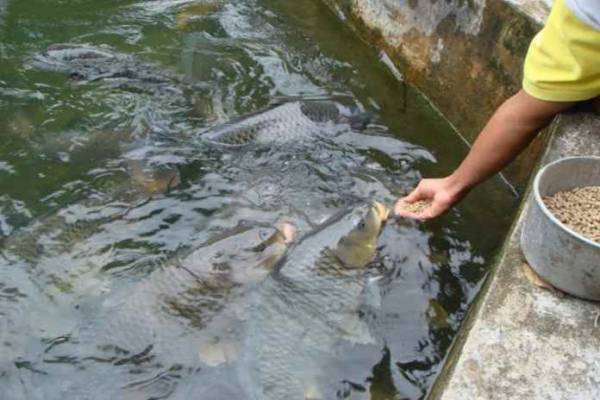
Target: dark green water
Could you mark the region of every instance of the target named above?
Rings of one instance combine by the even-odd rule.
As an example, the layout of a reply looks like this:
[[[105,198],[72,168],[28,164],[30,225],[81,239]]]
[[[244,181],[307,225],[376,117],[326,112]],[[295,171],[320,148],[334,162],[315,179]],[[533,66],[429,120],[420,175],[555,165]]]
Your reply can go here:
[[[271,226],[282,221],[292,222],[303,235],[336,211],[358,200],[378,200],[391,205],[423,176],[440,176],[453,170],[468,150],[446,121],[414,89],[397,81],[372,49],[363,44],[317,0],[280,1],[250,0],[231,2],[203,15],[192,15],[184,30],[175,29],[187,2],[173,1],[0,0],[0,385],[3,399],[203,398],[202,375],[216,373],[199,359],[177,363],[150,349],[140,355],[88,344],[79,336],[90,316],[148,279],[152,271],[236,226]],[[380,275],[381,304],[364,316],[377,342],[369,345],[340,344],[335,361],[317,373],[328,383],[323,398],[417,399],[425,396],[439,371],[448,348],[510,224],[517,201],[497,177],[481,187],[447,215],[433,222],[390,221],[381,235],[378,256],[371,269]],[[217,151],[202,144],[203,131],[273,104],[300,99],[328,99],[360,106],[374,114],[374,122],[364,131],[300,147],[249,148],[241,151]],[[50,71],[36,63],[50,45],[74,42],[117,54],[131,72],[89,80],[65,71]],[[177,340],[179,331],[202,337],[202,326],[191,326],[174,312],[170,320],[147,319],[148,329],[172,339],[173,353],[198,353]],[[216,368],[223,381],[222,398],[244,398],[243,392],[235,392],[236,368]]]

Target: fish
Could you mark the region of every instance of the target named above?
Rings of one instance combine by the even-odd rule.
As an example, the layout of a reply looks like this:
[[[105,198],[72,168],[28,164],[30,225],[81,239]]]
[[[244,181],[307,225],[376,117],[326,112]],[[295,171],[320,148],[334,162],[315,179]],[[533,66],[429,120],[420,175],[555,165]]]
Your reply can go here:
[[[190,31],[192,28],[191,24],[194,20],[204,16],[210,15],[222,9],[224,5],[224,1],[214,1],[213,0],[183,5],[178,11],[176,15],[175,27],[178,31],[183,32]]]
[[[155,84],[168,84],[179,80],[175,75],[151,63],[145,63],[132,56],[116,52],[107,47],[98,47],[86,44],[61,43],[51,45],[41,52],[33,57],[30,64],[36,69],[66,73],[72,80],[89,82],[110,79],[124,81],[123,85],[129,85],[133,82]],[[140,86],[133,89],[141,89]]]
[[[150,275],[125,290],[115,292],[103,299],[93,298],[83,303],[84,317],[80,330],[80,339],[87,347],[114,349],[131,354],[139,354],[149,349],[163,362],[185,364],[185,359],[190,364],[203,359],[201,354],[207,354],[204,364],[214,365],[220,363],[211,359],[210,354],[219,351],[208,347],[220,330],[234,325],[234,320],[243,318],[243,304],[236,300],[254,285],[264,279],[283,255],[296,232],[292,224],[283,224],[275,228],[253,227],[239,227],[233,231],[215,239],[186,255],[170,259],[156,266]],[[210,330],[210,334],[202,335],[203,330]],[[204,346],[204,353],[200,347]]]
[[[132,183],[140,192],[149,196],[153,195],[166,193],[170,190],[178,186],[181,182],[181,177],[178,169],[174,166],[170,166],[166,165],[154,167],[143,161],[145,160],[131,159],[126,161],[127,170],[129,174]]]
[[[359,312],[367,279],[364,268],[375,258],[378,237],[389,214],[388,208],[379,203],[358,206],[333,217],[318,229],[298,242],[277,265],[274,272],[263,281],[252,297],[243,346],[237,365],[237,374],[241,386],[245,388],[249,399],[273,399],[304,400],[308,398],[329,398],[336,397],[324,395],[317,376],[321,373],[319,361],[333,353],[336,344],[345,340],[355,344],[372,344],[374,340],[366,323],[360,319]]]
[[[331,101],[304,100],[283,103],[247,116],[241,117],[203,132],[201,136],[202,141],[227,147],[241,147],[253,144],[286,144],[299,141],[319,135],[334,135],[353,129],[364,129],[372,118],[370,113],[360,111],[357,107],[350,107]]]
[[[111,113],[110,118],[113,122],[117,115],[123,118],[131,118],[135,137],[142,135],[160,136],[161,141],[167,139],[171,141],[182,132],[179,127],[172,124],[173,115],[183,113],[193,117],[211,120],[214,116],[211,109],[193,106],[198,94],[206,92],[206,84],[202,82],[190,81],[172,68],[155,62],[144,60],[138,56],[117,51],[107,46],[70,43],[53,44],[24,60],[26,68],[63,74],[71,85],[94,91],[94,99],[106,102],[108,108],[113,109],[116,98],[123,96],[121,104],[127,104],[127,109],[134,107],[137,111],[132,114],[124,109],[117,107],[115,115]],[[108,122],[103,120],[97,123],[103,125]],[[102,118],[102,113],[92,118]],[[101,92],[106,95],[97,96]]]

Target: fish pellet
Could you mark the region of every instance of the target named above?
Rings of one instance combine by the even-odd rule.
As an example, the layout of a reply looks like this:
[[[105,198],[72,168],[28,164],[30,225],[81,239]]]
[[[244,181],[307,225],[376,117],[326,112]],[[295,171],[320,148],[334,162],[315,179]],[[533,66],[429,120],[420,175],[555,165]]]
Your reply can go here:
[[[576,232],[592,240],[600,243],[600,186],[587,186],[567,191],[559,192],[551,196],[544,197],[543,200],[546,206],[553,215],[564,224]]]
[[[418,214],[419,214],[429,207],[432,203],[429,201],[420,200],[413,203],[402,202],[402,208],[413,213]]]

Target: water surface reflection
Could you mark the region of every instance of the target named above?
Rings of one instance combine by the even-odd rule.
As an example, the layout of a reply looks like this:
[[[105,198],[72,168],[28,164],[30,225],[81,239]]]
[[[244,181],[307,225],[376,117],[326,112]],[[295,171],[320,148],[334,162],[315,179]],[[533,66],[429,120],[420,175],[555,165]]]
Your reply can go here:
[[[9,399],[210,398],[244,398],[250,391],[239,370],[252,366],[237,362],[235,356],[245,339],[244,327],[252,301],[248,294],[264,280],[263,260],[280,257],[281,243],[269,240],[278,225],[292,223],[302,237],[340,210],[373,199],[389,204],[415,184],[422,175],[442,175],[452,170],[467,151],[459,138],[416,90],[395,80],[371,49],[367,48],[317,0],[286,2],[254,0],[191,7],[188,1],[73,2],[29,0],[0,2],[0,340],[0,383]],[[379,239],[377,256],[365,276],[378,278],[360,315],[375,339],[372,343],[338,342],[334,356],[318,359],[320,388],[325,398],[422,398],[429,388],[510,221],[515,201],[499,180],[492,180],[445,217],[425,224],[409,221],[388,222]],[[280,105],[324,101],[369,113],[371,122],[358,127],[345,120],[326,120],[303,126],[305,140],[253,143],[239,147],[215,146],[206,140],[215,127]]]

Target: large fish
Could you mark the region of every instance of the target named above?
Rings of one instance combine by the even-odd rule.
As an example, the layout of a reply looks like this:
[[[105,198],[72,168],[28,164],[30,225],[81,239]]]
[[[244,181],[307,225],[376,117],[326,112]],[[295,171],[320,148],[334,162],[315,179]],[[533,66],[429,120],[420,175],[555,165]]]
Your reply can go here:
[[[234,300],[241,297],[250,286],[264,279],[277,261],[281,258],[294,235],[294,228],[288,224],[284,224],[277,229],[249,228],[239,229],[204,246],[181,258],[157,266],[151,274],[140,282],[108,297],[102,301],[95,299],[84,305],[84,320],[81,330],[81,341],[86,345],[120,349],[130,354],[138,354],[148,349],[163,362],[169,362],[185,364],[200,360],[209,365],[215,365],[227,360],[214,359],[225,356],[209,346],[211,341],[220,329],[240,318],[244,312],[243,306]],[[212,321],[224,311],[228,316]],[[210,330],[210,334],[202,335],[202,330]],[[193,342],[192,348],[183,344]]]
[[[99,47],[83,44],[64,43],[51,45],[44,51],[34,56],[31,65],[37,69],[61,72],[67,73],[73,80],[84,81],[113,80],[122,85],[129,85],[133,88],[134,83],[156,84],[168,84],[178,81],[177,77],[154,64],[142,62],[131,56],[115,52],[105,47]],[[142,86],[136,86],[139,90]]]
[[[239,147],[250,144],[280,144],[293,142],[323,134],[335,135],[353,129],[364,129],[370,121],[370,114],[359,110],[355,107],[346,106],[332,101],[312,101],[308,100],[284,103],[263,111],[236,119],[230,122],[211,129],[202,134],[202,139],[210,143],[231,147]]]
[[[239,333],[236,329],[244,317],[244,293],[270,273],[272,268],[285,252],[288,243],[295,234],[292,225],[284,224],[278,228],[240,227],[217,238],[186,256],[157,266],[154,272],[138,283],[116,290],[104,298],[90,298],[81,302],[78,308],[82,314],[76,347],[71,354],[77,354],[83,367],[73,372],[71,379],[62,383],[71,398],[102,399],[131,398],[162,398],[173,389],[182,375],[195,375],[206,367],[215,367],[228,361],[229,357],[236,357],[231,352],[239,347]]]
[[[375,204],[359,207],[335,217],[314,233],[306,237],[294,247],[255,293],[248,319],[243,350],[238,365],[241,386],[246,388],[248,398],[259,400],[304,400],[308,398],[333,398],[322,394],[317,379],[322,371],[319,361],[329,356],[339,340],[347,340],[353,343],[373,343],[367,324],[359,318],[359,309],[364,301],[367,281],[363,268],[375,257],[377,239],[388,211],[382,204]]]

